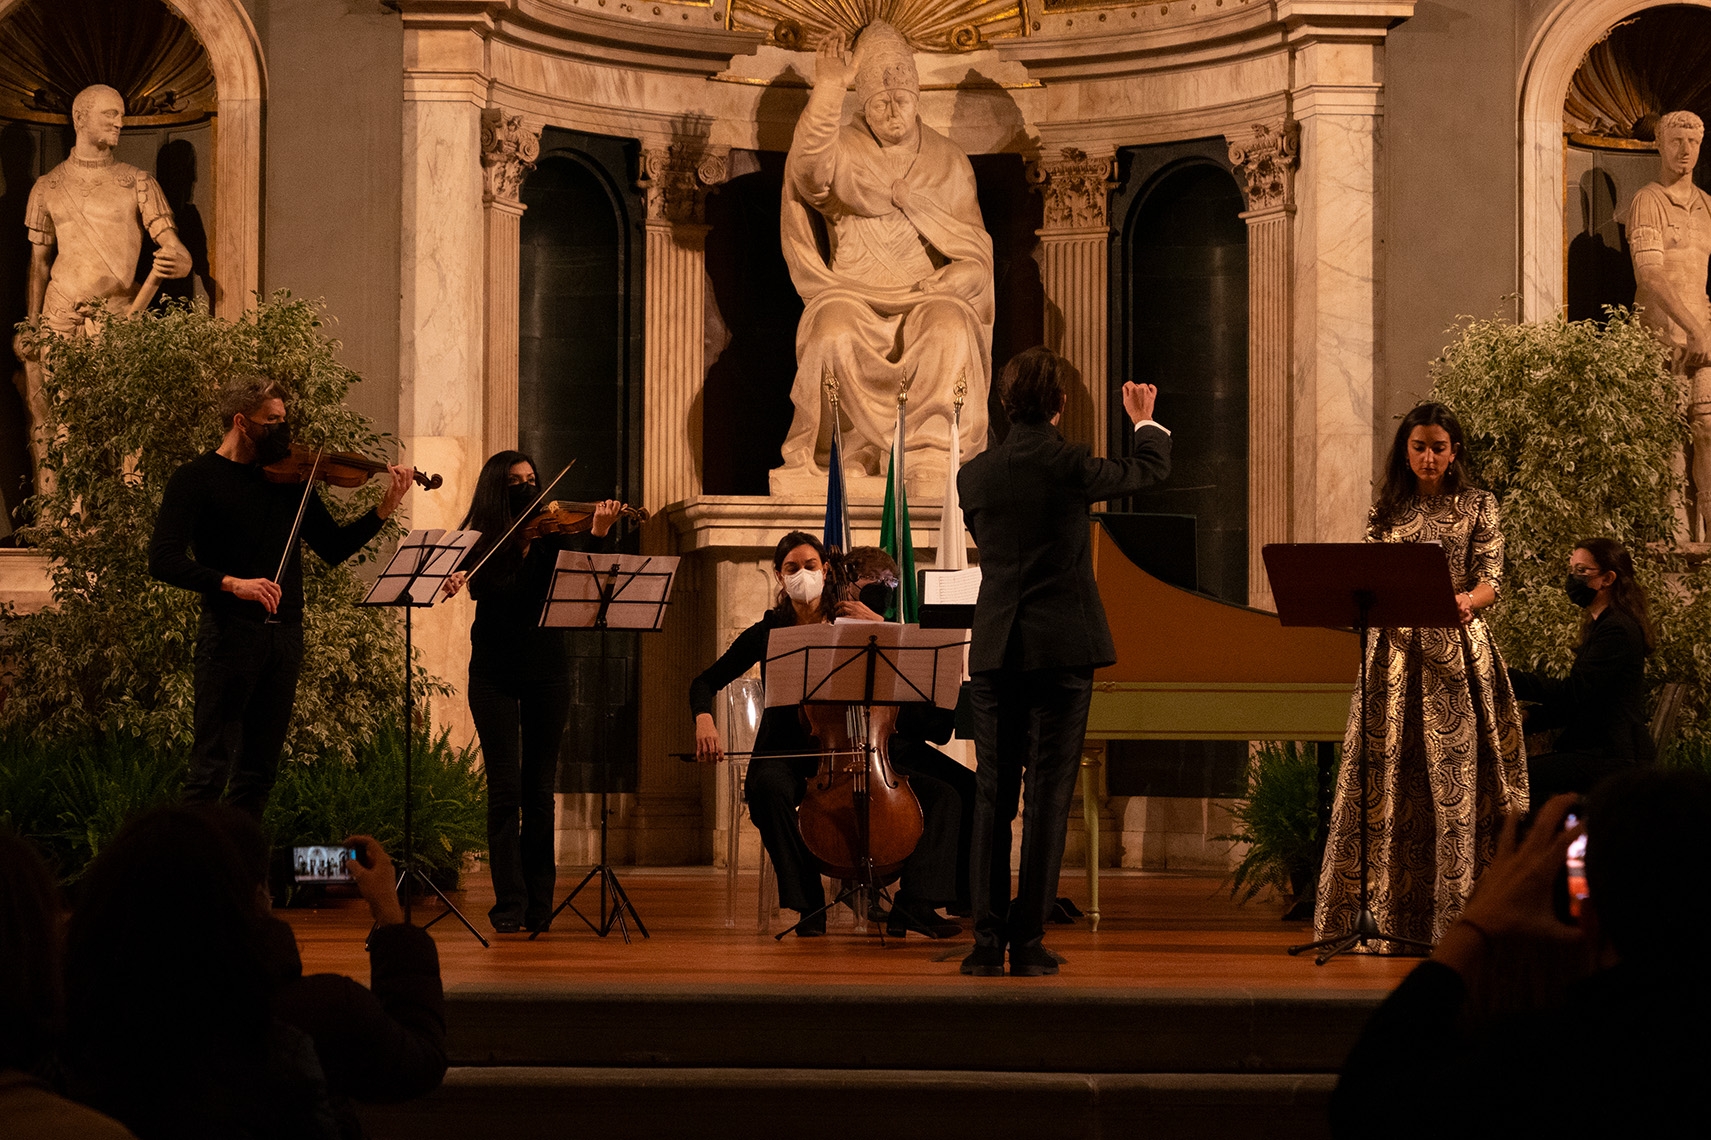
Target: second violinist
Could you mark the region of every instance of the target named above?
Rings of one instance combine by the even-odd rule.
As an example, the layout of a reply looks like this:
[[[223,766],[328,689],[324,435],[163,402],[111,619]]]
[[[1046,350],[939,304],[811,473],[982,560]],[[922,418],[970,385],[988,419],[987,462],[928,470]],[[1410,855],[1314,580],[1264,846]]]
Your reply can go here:
[[[471,635],[468,700],[482,750],[488,786],[488,851],[495,901],[488,917],[499,934],[544,929],[555,904],[554,791],[560,744],[567,725],[571,697],[567,630],[542,628],[538,623],[560,550],[603,550],[625,505],[613,499],[595,504],[587,534],[535,532],[528,522],[511,529],[540,497],[539,475],[531,457],[511,449],[493,455],[483,465],[463,528],[478,530],[483,535],[464,561],[470,570],[486,560],[471,577],[461,572],[447,582],[448,594],[467,585],[477,605]]]

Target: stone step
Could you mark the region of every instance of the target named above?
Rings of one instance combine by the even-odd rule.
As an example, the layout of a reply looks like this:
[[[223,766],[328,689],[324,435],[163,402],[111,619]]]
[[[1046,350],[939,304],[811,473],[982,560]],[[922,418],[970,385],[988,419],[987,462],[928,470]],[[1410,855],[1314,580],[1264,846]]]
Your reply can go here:
[[[951,1140],[1015,1137],[1031,1140],[1221,1140],[1246,1134],[1276,1140],[1316,1140],[1328,1136],[1324,1109],[1336,1078],[1327,1074],[1229,1074],[999,1073],[951,1069],[940,1071],[699,1068],[502,1067],[454,1067],[439,1092],[416,1102],[364,1109],[363,1120],[373,1140],[474,1140],[478,1138],[585,1134],[615,1140],[685,1137],[707,1140],[799,1135],[820,1140],[871,1140],[875,1137]]]
[[[732,985],[600,985],[460,986],[448,992],[448,1049],[454,1066],[642,1067],[788,1070],[928,1070],[1042,1073],[1177,1074],[1181,1073],[1334,1074],[1382,994],[1377,992],[1153,991],[1080,989],[1003,978],[962,980],[966,985],[767,987]]]

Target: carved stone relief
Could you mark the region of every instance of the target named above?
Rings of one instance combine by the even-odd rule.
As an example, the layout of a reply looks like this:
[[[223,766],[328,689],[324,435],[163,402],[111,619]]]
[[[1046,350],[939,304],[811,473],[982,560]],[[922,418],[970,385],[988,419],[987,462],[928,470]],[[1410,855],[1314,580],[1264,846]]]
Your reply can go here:
[[[1251,134],[1228,136],[1229,158],[1246,197],[1249,211],[1294,207],[1294,179],[1299,160],[1299,126],[1293,119],[1273,124],[1252,124]]]
[[[1042,159],[1029,164],[1028,177],[1044,196],[1044,228],[1050,230],[1108,227],[1108,199],[1113,180],[1114,157],[1108,156],[1090,158],[1081,148],[1063,147],[1058,159]]]
[[[485,198],[489,201],[517,203],[523,179],[534,169],[540,153],[541,124],[526,122],[523,116],[508,114],[502,108],[489,107],[482,111],[480,137],[483,170],[485,182]]]

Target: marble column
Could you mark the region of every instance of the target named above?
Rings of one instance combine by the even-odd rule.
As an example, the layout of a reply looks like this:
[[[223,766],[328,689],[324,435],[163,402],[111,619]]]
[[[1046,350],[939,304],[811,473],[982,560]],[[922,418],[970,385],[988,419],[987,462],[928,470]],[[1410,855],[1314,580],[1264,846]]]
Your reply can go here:
[[[705,199],[709,189],[726,178],[726,153],[691,142],[650,145],[644,140],[639,184],[647,194],[644,342],[643,506],[652,511],[699,495],[705,348]],[[702,803],[703,773],[669,754],[693,749],[692,723],[685,698],[693,676],[708,663],[701,648],[705,626],[700,585],[703,569],[693,557],[684,561],[663,632],[643,638],[637,791],[631,850],[637,863],[668,864],[702,862],[711,856]],[[645,552],[668,553],[676,547],[665,519],[656,517],[642,531]]]
[[[1359,541],[1372,497],[1375,433],[1374,394],[1383,366],[1377,299],[1383,292],[1379,197],[1382,180],[1382,36],[1357,37],[1334,30],[1304,28],[1296,32],[1292,112],[1300,127],[1293,257],[1291,430],[1293,439],[1292,540],[1310,542]]]
[[[1067,394],[1061,429],[1068,440],[1089,444],[1097,456],[1107,452],[1108,354],[1108,256],[1109,242],[1108,201],[1115,151],[1109,148],[1091,156],[1077,147],[1062,147],[1057,158],[1043,158],[1030,165],[1028,174],[1044,197],[1044,226],[1039,231],[1045,310],[1046,343],[1060,353],[1075,371],[1074,386]]]
[[[405,459],[421,469],[443,474],[444,486],[431,494],[416,488],[404,501],[407,526],[450,529],[461,519],[481,463],[485,236],[480,122],[488,86],[482,78],[483,40],[466,29],[406,28],[406,70],[402,119],[402,202],[399,429]],[[418,615],[415,630],[420,664],[452,685],[452,693],[431,703],[435,726],[449,729],[457,746],[475,738],[464,697],[472,605],[463,596]]]
[[[539,154],[541,125],[491,106],[481,112],[481,160],[484,180],[485,264],[484,359],[482,433],[484,456],[518,446],[518,417],[520,290],[519,260],[520,220],[526,208],[519,199],[521,185]]]
[[[1228,137],[1229,157],[1250,207],[1242,216],[1248,224],[1249,277],[1248,512],[1248,605],[1269,610],[1274,606],[1262,558],[1264,544],[1290,541],[1290,489],[1292,481],[1290,413],[1291,317],[1295,169],[1298,161],[1299,131],[1293,120],[1259,124]]]

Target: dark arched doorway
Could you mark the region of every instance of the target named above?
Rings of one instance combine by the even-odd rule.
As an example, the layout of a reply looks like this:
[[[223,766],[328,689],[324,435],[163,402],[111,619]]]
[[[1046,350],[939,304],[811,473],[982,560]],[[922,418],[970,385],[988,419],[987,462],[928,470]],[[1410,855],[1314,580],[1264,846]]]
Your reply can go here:
[[[1113,454],[1122,454],[1130,433],[1121,411],[1121,384],[1127,379],[1159,386],[1157,418],[1173,432],[1173,473],[1162,487],[1133,497],[1129,510],[1194,516],[1199,589],[1229,603],[1247,602],[1248,318],[1247,229],[1241,192],[1227,169],[1192,158],[1160,170],[1134,199],[1123,233],[1125,361],[1113,378],[1110,402]]]
[[[574,460],[574,465],[552,491],[553,499],[589,501],[612,497],[635,503],[640,489],[640,302],[642,286],[638,232],[639,203],[629,190],[634,143],[549,129],[543,133],[543,156],[522,187],[520,199],[527,208],[520,222],[518,446],[534,458],[545,482]],[[559,768],[559,792],[599,792],[603,772],[609,771],[611,792],[636,789],[638,648],[634,634],[572,634],[572,708]]]

